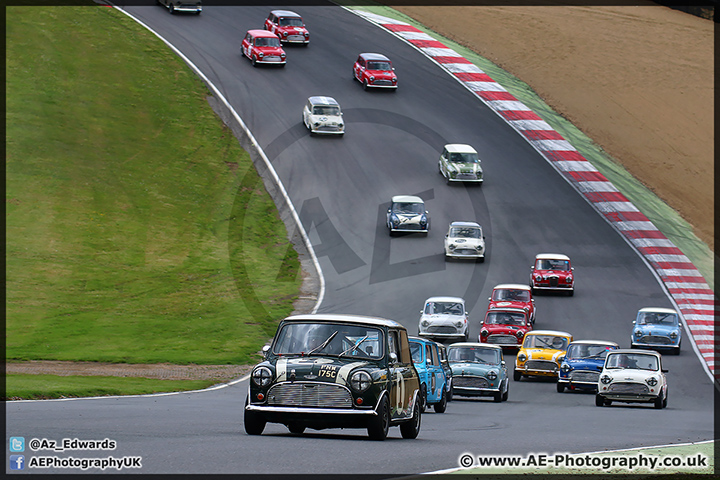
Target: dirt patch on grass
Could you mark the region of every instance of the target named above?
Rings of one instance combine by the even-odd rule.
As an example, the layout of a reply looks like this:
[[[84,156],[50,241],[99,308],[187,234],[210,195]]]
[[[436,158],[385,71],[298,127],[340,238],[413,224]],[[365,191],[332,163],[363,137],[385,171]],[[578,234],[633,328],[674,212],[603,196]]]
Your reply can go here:
[[[239,378],[250,372],[253,366],[245,365],[185,365],[163,364],[126,364],[90,362],[51,361],[6,362],[6,374],[37,374],[67,376],[103,376],[126,377],[139,377],[166,380],[210,380],[227,381]]]

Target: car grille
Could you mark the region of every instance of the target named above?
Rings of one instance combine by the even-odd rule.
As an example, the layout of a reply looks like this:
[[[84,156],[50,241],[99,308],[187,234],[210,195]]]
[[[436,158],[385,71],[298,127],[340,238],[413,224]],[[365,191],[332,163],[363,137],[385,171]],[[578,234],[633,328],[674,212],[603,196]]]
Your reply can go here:
[[[599,372],[583,371],[575,371],[570,374],[569,381],[580,382],[597,383],[599,376]]]
[[[482,377],[477,377],[453,376],[453,387],[462,388],[488,388],[489,384],[488,380]]]
[[[456,328],[452,326],[430,326],[426,329],[428,333],[449,334],[453,334],[458,332]]]
[[[508,345],[518,345],[518,338],[512,335],[498,334],[494,335],[490,335],[487,339],[487,343],[495,344]]]
[[[267,56],[263,58],[264,61],[269,62],[280,62],[283,60],[278,56]]]
[[[287,41],[294,42],[296,42],[305,41],[305,37],[302,35],[290,35],[287,37]]]
[[[455,178],[459,180],[474,180],[478,178],[477,174],[471,173],[459,173]]]
[[[542,360],[529,360],[526,364],[527,369],[531,370],[544,371],[557,371],[557,365],[555,362]]]
[[[401,224],[395,229],[410,230],[423,230],[427,227],[422,227],[420,224],[416,223],[404,223],[406,224]]]
[[[635,394],[640,395],[649,394],[648,386],[638,383],[623,383],[621,382],[612,384],[608,389],[608,393],[617,394]]]
[[[269,405],[274,405],[308,407],[323,407],[327,408],[338,407],[348,407],[352,406],[352,399],[349,390],[341,385],[334,384],[299,382],[281,383],[274,386],[268,391],[267,400]]]
[[[638,340],[639,343],[656,344],[664,344],[662,345],[672,344],[672,340],[670,338],[663,336],[646,335]]]
[[[392,82],[389,80],[377,80],[372,84],[379,86],[392,86]]]
[[[550,287],[557,287],[559,283],[559,278],[556,276],[552,276],[548,277],[548,283]]]
[[[319,127],[315,130],[319,131],[323,131],[336,132],[341,130],[338,126],[334,126],[324,125]]]
[[[453,253],[457,255],[477,255],[477,251],[478,250],[466,248],[468,249],[456,249]]]

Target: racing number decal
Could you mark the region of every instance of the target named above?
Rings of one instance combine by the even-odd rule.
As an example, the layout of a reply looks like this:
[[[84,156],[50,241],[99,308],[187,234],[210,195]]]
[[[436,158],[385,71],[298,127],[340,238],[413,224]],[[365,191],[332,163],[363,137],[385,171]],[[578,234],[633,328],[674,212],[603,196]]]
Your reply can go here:
[[[404,414],[405,410],[403,403],[405,396],[405,378],[402,371],[399,369],[395,369],[396,377],[396,412],[399,413]]]

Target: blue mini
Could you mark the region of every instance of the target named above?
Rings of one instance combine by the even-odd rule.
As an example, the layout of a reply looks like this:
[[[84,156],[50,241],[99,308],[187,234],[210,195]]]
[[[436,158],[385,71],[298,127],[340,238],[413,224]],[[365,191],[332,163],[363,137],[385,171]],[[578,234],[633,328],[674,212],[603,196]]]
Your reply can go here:
[[[571,342],[563,359],[558,374],[557,391],[562,394],[566,388],[573,390],[578,389],[596,391],[599,376],[604,364],[608,352],[619,348],[618,344],[614,342],[590,340],[581,340]]]
[[[439,350],[439,345],[433,341],[417,337],[409,337],[409,343],[412,359],[420,380],[421,396],[424,401],[421,407],[421,411],[425,410],[426,406],[432,405],[436,413],[444,413],[446,409],[448,399],[447,392],[448,390],[447,385],[448,381],[441,360],[441,354]]]
[[[656,307],[647,307],[639,310],[636,318],[633,322],[634,326],[631,336],[631,347],[644,349],[669,350],[676,355],[680,353],[682,334],[682,330],[677,312],[673,309]]]

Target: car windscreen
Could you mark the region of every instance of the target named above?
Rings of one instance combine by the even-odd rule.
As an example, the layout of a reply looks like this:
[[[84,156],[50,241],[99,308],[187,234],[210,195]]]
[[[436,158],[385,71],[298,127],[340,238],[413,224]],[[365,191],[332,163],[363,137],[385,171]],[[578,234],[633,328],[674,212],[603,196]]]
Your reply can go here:
[[[367,63],[367,69],[369,70],[382,71],[388,71],[392,70],[391,64],[388,62],[384,62],[372,61]]]
[[[481,229],[474,227],[451,227],[449,235],[451,237],[474,238],[481,238],[482,234]]]
[[[586,358],[604,359],[610,351],[614,349],[614,347],[607,345],[576,344],[571,344],[568,349],[566,357],[569,359],[588,359]]]
[[[608,368],[617,368],[622,369],[626,368],[633,369],[649,370],[654,371],[659,369],[659,366],[657,357],[653,355],[629,353],[612,353],[607,356],[605,367]]]
[[[409,343],[411,354],[411,356],[414,363],[419,363],[422,361],[422,357],[423,345],[419,343],[411,342]]]
[[[260,37],[255,39],[255,46],[270,47],[281,47],[280,41],[276,36],[275,38],[269,37]]]
[[[382,330],[373,326],[326,323],[289,323],[284,325],[278,334],[273,346],[273,353],[280,355],[341,355],[350,357],[378,359],[383,357],[384,349]]]
[[[640,325],[655,325],[674,326],[678,325],[678,319],[676,313],[650,312],[642,312],[638,314],[638,318],[636,323]]]
[[[475,153],[462,153],[454,152],[450,154],[449,161],[455,163],[479,163],[478,155]]]
[[[336,106],[313,106],[313,115],[319,115],[336,116],[340,114],[340,109]]]
[[[457,347],[450,347],[448,353],[448,359],[450,363],[469,362],[473,362],[489,364],[499,364],[501,360],[500,353],[497,349],[491,349],[483,347],[471,346],[459,346]]]
[[[530,300],[530,292],[526,290],[514,289],[495,289],[492,294],[492,301],[506,301],[529,302]]]
[[[416,203],[409,203],[399,202],[393,204],[392,209],[392,213],[409,214],[420,214],[424,213],[424,204]]]
[[[525,339],[523,343],[523,348],[534,348],[564,350],[568,344],[568,339],[564,337],[549,335],[526,335]]]
[[[536,268],[539,270],[545,270],[568,271],[569,269],[569,263],[567,260],[541,259],[536,262]]]
[[[440,314],[461,315],[465,312],[462,303],[452,302],[428,302],[425,306],[424,312],[427,314]]]
[[[518,312],[495,312],[491,311],[486,314],[485,324],[501,324],[506,325],[521,326],[525,325],[525,314]]]
[[[283,26],[288,26],[301,27],[303,26],[303,22],[301,18],[294,17],[286,18],[279,18],[278,23],[278,25]]]

